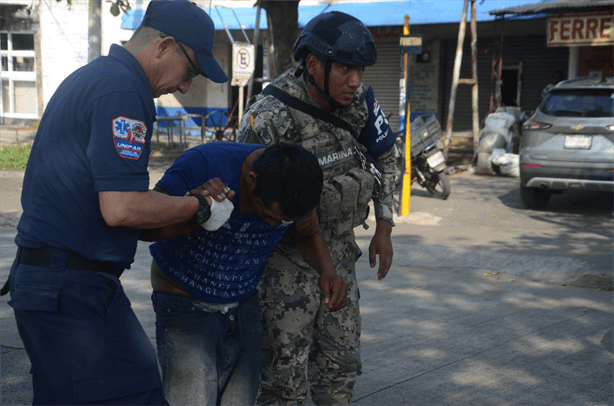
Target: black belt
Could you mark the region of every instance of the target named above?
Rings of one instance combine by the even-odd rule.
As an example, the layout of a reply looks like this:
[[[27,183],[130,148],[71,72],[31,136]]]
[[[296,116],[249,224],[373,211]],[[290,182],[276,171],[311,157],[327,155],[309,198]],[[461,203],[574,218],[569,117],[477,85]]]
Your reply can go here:
[[[112,262],[94,261],[88,260],[73,252],[68,253],[68,258],[66,268],[81,270],[86,270],[105,273],[115,276],[119,278],[124,270],[122,269],[118,269]],[[50,268],[52,264],[52,257],[54,250],[53,248],[45,248],[35,249],[21,248],[20,253],[19,262],[27,265],[48,268]]]

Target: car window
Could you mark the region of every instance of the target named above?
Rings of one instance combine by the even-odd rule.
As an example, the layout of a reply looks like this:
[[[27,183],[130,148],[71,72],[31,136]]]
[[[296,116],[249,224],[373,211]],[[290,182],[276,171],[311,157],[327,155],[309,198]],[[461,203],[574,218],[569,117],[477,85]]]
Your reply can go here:
[[[610,89],[558,89],[551,91],[541,104],[539,108],[543,113],[554,116],[565,117],[614,117],[614,92]]]

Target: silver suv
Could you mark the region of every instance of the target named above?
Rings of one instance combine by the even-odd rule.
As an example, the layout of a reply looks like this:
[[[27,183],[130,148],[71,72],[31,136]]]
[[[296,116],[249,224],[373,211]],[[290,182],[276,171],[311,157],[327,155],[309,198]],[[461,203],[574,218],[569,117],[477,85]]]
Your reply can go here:
[[[535,113],[523,126],[520,147],[520,191],[522,200],[525,206],[532,209],[545,208],[552,194],[575,188],[587,190],[614,191],[614,77],[601,78],[593,76],[563,81],[554,86],[540,104]]]

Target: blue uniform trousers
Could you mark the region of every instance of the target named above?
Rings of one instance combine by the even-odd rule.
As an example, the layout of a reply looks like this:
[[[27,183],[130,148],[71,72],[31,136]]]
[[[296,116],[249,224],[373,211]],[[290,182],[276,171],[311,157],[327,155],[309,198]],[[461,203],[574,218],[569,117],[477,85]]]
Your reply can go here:
[[[68,253],[55,250],[50,267],[42,267],[19,264],[19,252],[11,270],[10,279],[11,306],[14,310],[18,330],[32,365],[34,398],[32,404],[59,404],[63,405],[80,404],[145,404],[168,405],[164,397],[154,348],[137,319],[125,294],[118,278],[104,273],[66,268]]]

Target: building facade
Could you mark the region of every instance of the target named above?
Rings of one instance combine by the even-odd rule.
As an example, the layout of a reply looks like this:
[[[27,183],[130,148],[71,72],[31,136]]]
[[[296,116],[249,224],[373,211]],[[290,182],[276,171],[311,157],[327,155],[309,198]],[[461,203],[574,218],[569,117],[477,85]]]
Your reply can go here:
[[[490,1],[483,4],[491,9],[478,12],[478,61],[479,111],[481,121],[499,103],[518,106],[527,112],[535,109],[540,100],[542,89],[551,82],[554,70],[563,70],[565,78],[592,74],[611,75],[614,34],[614,7],[560,14],[544,13],[502,18],[489,15],[499,4],[514,5],[514,1]],[[399,45],[405,14],[410,17],[410,33],[422,35],[422,54],[411,55],[409,70],[409,100],[413,118],[420,115],[436,115],[444,126],[447,118],[463,0],[456,1],[458,9],[437,9],[438,2],[324,2],[302,0],[299,6],[299,31],[308,20],[322,11],[339,10],[356,16],[369,27],[377,45],[378,63],[365,71],[363,82],[374,87],[376,95],[395,130],[399,128],[401,80],[403,69]],[[36,120],[40,118],[47,103],[63,79],[73,71],[88,62],[91,40],[88,30],[89,1],[78,0],[0,0],[0,29],[2,68],[1,123],[9,123],[13,120]],[[228,115],[238,103],[239,91],[232,83],[216,84],[198,76],[187,94],[166,95],[155,100],[159,116],[170,116],[188,113],[210,115],[207,125],[224,125]],[[231,78],[233,70],[233,42],[253,42],[256,10],[248,1],[207,1],[197,1],[212,17],[216,25],[215,57]],[[112,43],[124,44],[139,25],[149,0],[130,0],[131,10],[114,17],[109,11],[110,2],[102,2],[101,27],[101,54],[106,54]],[[254,94],[262,89],[262,77],[266,76],[267,54],[270,49],[266,15],[263,9],[260,21],[260,37],[264,42],[256,48]],[[454,114],[454,131],[471,130],[471,87],[460,85],[458,90]],[[470,33],[467,29],[460,78],[471,77]],[[502,67],[501,81],[497,81],[493,66],[500,59]],[[579,45],[573,41],[586,41],[591,34],[592,42]],[[500,82],[500,100],[495,97]],[[595,12],[600,16],[597,23],[593,22]]]

